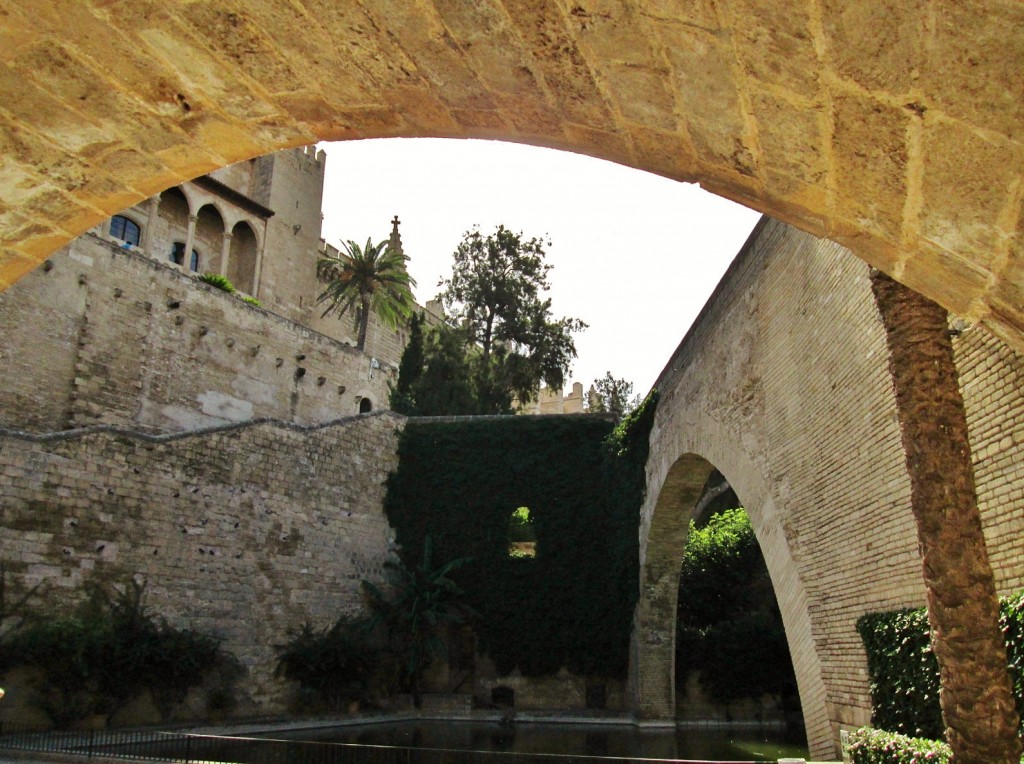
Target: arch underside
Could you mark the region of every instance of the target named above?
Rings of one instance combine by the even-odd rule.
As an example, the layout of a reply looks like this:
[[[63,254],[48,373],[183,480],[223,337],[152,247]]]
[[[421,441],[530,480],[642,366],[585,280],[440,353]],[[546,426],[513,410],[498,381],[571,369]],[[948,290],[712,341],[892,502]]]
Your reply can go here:
[[[709,475],[723,463],[712,462],[695,453],[682,453],[661,477],[652,482],[647,504],[642,512],[640,594],[635,614],[630,678],[635,713],[640,720],[675,720],[675,639],[680,565],[690,523]],[[778,521],[769,492],[751,464],[735,454],[718,454],[729,466],[723,470],[750,516],[770,574],[790,647],[812,757],[829,758],[833,752],[832,730],[825,701],[825,686],[819,661],[811,643],[811,624],[807,597]]]
[[[0,202],[0,286],[10,285],[74,236],[121,209],[201,173],[281,148],[325,140],[402,136],[480,137],[522,142],[586,153],[705,187],[837,242],[961,315],[981,319],[1017,348],[1024,348],[1024,259],[1020,243],[1024,94],[1016,63],[1024,56],[1024,8],[1009,0],[983,4],[933,3],[926,14],[916,6],[756,0],[687,4],[629,2],[560,4],[505,0],[463,3],[366,1],[359,4],[251,2],[228,8],[219,3],[167,0],[156,11],[146,3],[59,0],[8,7],[0,25],[4,41],[0,133],[4,158]]]

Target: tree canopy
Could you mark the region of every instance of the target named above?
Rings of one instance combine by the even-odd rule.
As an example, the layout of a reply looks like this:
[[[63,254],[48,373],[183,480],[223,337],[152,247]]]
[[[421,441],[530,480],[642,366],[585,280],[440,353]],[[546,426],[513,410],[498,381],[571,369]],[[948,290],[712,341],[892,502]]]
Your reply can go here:
[[[335,312],[339,317],[350,311],[354,312],[358,336],[356,348],[364,350],[371,312],[377,314],[387,326],[396,326],[400,320],[408,317],[413,313],[414,301],[411,289],[416,283],[407,272],[406,263],[409,258],[385,240],[375,245],[368,238],[366,244],[362,249],[353,241],[343,242],[344,254],[324,256],[318,263],[318,277],[328,285],[318,298],[316,304],[327,304],[323,317]]]
[[[547,276],[552,266],[545,262],[544,242],[501,227],[485,237],[477,227],[465,233],[453,256],[452,276],[441,281],[441,297],[449,316],[449,322],[426,331],[423,344],[424,359],[419,373],[410,366],[401,372],[417,378],[408,384],[409,394],[399,402],[407,413],[432,414],[511,414],[516,402],[534,399],[542,382],[554,388],[562,386],[576,352],[572,334],[587,327],[580,319],[552,316],[551,299],[544,295],[550,286]]]
[[[614,378],[611,372],[607,371],[603,378],[595,380],[591,389],[589,404],[589,412],[594,413],[612,413],[621,418],[635,409],[640,404],[640,396],[633,396],[633,384],[623,378]]]

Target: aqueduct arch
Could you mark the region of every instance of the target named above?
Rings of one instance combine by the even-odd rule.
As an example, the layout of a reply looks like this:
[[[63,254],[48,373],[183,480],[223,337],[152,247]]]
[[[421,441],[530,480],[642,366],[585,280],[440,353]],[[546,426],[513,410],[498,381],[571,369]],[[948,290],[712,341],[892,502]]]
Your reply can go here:
[[[1024,89],[1017,64],[1024,55],[1024,8],[1012,0],[968,4],[939,0],[924,6],[808,0],[726,0],[697,3],[627,0],[557,4],[516,0],[331,3],[258,0],[229,8],[206,0],[119,3],[106,0],[59,0],[5,6],[0,21],[3,52],[0,116],[0,288],[13,283],[72,237],[131,204],[216,167],[289,146],[324,140],[397,136],[483,137],[537,144],[590,154],[681,180],[688,180],[839,243],[961,315],[982,320],[1017,348],[1024,348],[1024,254],[1021,243]]]
[[[724,473],[747,510],[767,565],[782,616],[794,665],[810,749],[816,752],[831,752],[832,742],[824,679],[812,639],[807,596],[791,553],[772,491],[755,461],[733,445],[729,431],[709,421],[706,428],[689,430],[659,455],[670,460],[669,454],[678,455],[665,470],[664,465],[651,465],[647,500],[642,514],[640,546],[641,589],[635,617],[631,662],[631,690],[638,719],[663,720],[675,718],[675,634],[680,562],[691,520],[707,478],[716,467]],[[691,436],[696,435],[710,451],[711,462],[690,449],[699,447]]]

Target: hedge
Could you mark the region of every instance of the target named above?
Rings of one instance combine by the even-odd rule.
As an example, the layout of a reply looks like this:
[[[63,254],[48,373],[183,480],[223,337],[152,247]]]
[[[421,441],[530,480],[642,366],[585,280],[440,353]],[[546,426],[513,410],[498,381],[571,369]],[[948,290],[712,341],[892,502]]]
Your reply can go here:
[[[867,653],[872,705],[872,724],[879,729],[940,740],[945,735],[939,703],[939,671],[930,643],[926,608],[864,615],[856,623]],[[1024,717],[1024,592],[1002,599],[1000,603],[1000,622],[1007,642],[1008,667],[1019,713]]]

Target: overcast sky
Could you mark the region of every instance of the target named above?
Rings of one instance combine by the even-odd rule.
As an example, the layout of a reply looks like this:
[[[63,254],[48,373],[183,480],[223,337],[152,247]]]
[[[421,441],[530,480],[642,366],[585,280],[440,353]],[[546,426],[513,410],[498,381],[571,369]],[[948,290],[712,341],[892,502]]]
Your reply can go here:
[[[685,184],[580,155],[493,141],[422,139],[386,139],[322,144],[327,153],[323,236],[330,244],[352,239],[362,246],[369,236],[376,242],[390,234],[392,216],[397,215],[418,301],[422,303],[438,294],[438,281],[450,274],[452,255],[464,233],[477,223],[485,235],[501,224],[517,232],[552,240],[546,260],[554,266],[550,273],[553,314],[581,318],[590,328],[575,337],[578,357],[568,378],[588,386],[607,371],[633,382],[636,392],[646,394],[760,216],[755,212]]]

